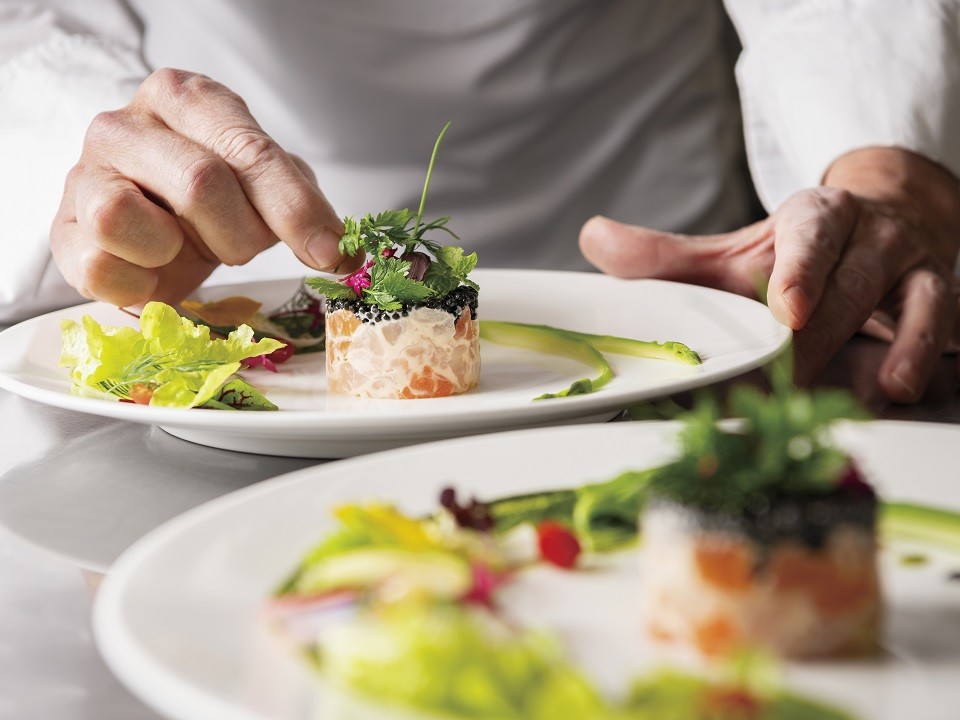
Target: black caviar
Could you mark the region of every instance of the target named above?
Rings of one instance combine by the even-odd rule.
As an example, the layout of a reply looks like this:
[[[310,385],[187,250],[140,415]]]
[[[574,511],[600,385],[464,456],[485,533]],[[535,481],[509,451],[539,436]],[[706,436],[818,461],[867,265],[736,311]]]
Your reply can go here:
[[[875,495],[847,491],[840,488],[828,493],[795,493],[770,497],[758,495],[755,503],[738,513],[683,504],[661,494],[652,494],[646,503],[649,510],[665,509],[678,514],[693,532],[697,530],[745,535],[765,547],[786,540],[793,540],[812,549],[822,548],[831,532],[840,525],[851,525],[873,533],[876,527],[878,502]]]
[[[477,319],[478,301],[478,292],[475,288],[465,285],[461,285],[443,297],[419,303],[403,304],[399,310],[385,310],[375,305],[356,300],[338,299],[327,299],[327,312],[331,313],[344,309],[354,312],[363,323],[374,323],[386,320],[397,320],[408,315],[413,308],[430,308],[443,310],[453,315],[455,321],[459,319],[464,307],[470,307],[471,319]]]

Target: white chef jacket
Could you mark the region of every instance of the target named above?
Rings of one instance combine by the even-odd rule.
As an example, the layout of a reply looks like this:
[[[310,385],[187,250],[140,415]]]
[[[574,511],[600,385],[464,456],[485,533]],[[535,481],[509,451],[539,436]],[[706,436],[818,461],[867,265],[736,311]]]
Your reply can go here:
[[[357,214],[416,205],[432,143],[443,121],[454,121],[438,159],[426,215],[449,215],[467,250],[479,250],[482,266],[585,268],[576,243],[581,223],[598,212],[628,222],[683,232],[721,232],[745,220],[747,202],[737,174],[739,123],[725,71],[719,6],[705,0],[259,0],[64,0],[0,1],[0,228],[0,322],[80,300],[64,283],[49,255],[48,235],[67,171],[79,156],[84,130],[96,112],[125,105],[151,68],[170,66],[203,72],[240,93],[266,131],[313,166],[321,186],[339,214]],[[744,47],[737,69],[747,153],[758,194],[769,211],[800,188],[816,185],[833,159],[858,146],[895,145],[921,152],[960,175],[960,0],[726,0]],[[242,268],[220,268],[211,281],[300,275],[308,272],[284,246],[277,246]]]

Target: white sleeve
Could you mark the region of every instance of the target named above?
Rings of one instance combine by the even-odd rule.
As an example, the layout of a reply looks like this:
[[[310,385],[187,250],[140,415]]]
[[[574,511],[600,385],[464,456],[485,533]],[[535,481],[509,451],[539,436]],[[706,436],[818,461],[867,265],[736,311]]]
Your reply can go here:
[[[724,0],[745,48],[737,64],[748,157],[759,197],[770,213],[796,191],[819,184],[834,159],[853,149],[871,146],[897,146],[931,157],[960,177],[960,0]]]
[[[140,29],[122,0],[86,0],[78,2],[12,2],[0,0],[0,132],[3,156],[0,171],[0,324],[82,300],[63,280],[51,258],[49,247],[49,228],[60,202],[65,174],[78,160],[86,128],[97,112],[126,105],[148,71],[139,54]]]

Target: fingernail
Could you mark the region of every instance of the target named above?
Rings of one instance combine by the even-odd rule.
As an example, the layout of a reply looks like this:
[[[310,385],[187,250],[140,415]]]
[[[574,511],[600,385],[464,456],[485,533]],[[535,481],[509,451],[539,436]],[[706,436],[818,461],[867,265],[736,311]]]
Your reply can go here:
[[[915,398],[920,395],[916,389],[915,369],[913,362],[909,360],[903,360],[897,366],[891,374],[891,378],[908,392],[910,397]]]
[[[321,226],[305,241],[304,250],[316,269],[321,270],[331,269],[341,261],[341,254],[338,247],[340,236],[326,226]]]
[[[809,309],[809,305],[806,293],[799,286],[790,286],[783,291],[782,298],[784,304],[789,312],[793,317],[797,327],[794,329],[798,329],[806,322]]]

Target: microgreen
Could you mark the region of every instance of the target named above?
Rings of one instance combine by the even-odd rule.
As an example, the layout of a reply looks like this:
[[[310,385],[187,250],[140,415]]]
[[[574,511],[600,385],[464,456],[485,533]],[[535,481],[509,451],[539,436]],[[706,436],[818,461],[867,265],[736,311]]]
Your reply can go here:
[[[362,253],[370,258],[360,269],[340,280],[320,277],[310,278],[305,282],[313,289],[327,296],[328,300],[359,300],[386,310],[396,310],[407,304],[416,304],[443,297],[462,285],[478,288],[467,276],[477,264],[476,253],[465,254],[461,248],[443,245],[425,236],[436,231],[445,232],[455,239],[460,239],[447,225],[450,217],[440,217],[424,223],[423,216],[439,146],[450,125],[449,121],[444,126],[436,140],[430,160],[417,213],[408,209],[383,211],[375,215],[368,214],[359,219],[349,216],[344,218],[344,231],[339,244],[341,254],[352,257]],[[422,279],[408,275],[412,264],[404,259],[417,251],[433,255]]]
[[[740,512],[754,506],[765,505],[782,495],[829,492],[837,488],[837,482],[850,462],[846,454],[831,443],[826,433],[829,426],[842,419],[863,419],[865,414],[851,394],[837,390],[818,390],[810,393],[780,390],[771,395],[746,385],[733,389],[728,402],[729,415],[743,420],[739,429],[717,424],[723,414],[720,405],[713,396],[703,396],[693,410],[680,417],[684,423],[680,436],[682,455],[676,462],[661,469],[651,482],[651,489],[686,504],[719,511]]]

